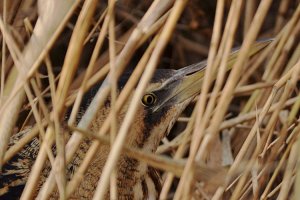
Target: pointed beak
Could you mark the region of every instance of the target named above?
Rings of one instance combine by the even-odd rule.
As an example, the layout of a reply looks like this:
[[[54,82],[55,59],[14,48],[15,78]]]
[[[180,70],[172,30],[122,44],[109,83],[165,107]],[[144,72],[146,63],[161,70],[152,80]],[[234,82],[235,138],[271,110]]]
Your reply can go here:
[[[200,93],[201,88],[205,71],[207,65],[207,61],[202,61],[204,62],[197,63],[178,70],[175,75],[166,80],[159,89],[158,89],[153,93],[159,93],[158,96],[163,97],[159,103],[153,108],[155,111],[165,105],[172,105],[181,103],[185,101],[194,97]],[[274,40],[266,40],[268,41],[257,42],[252,46],[249,52],[249,57],[253,56],[257,54],[270,44]],[[238,56],[239,48],[230,54],[228,59],[227,70],[228,72],[232,68]]]

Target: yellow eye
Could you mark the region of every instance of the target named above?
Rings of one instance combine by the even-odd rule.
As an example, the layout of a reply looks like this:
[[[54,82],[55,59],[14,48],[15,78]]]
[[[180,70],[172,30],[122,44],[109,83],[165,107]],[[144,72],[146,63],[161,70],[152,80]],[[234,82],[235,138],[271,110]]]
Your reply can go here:
[[[152,94],[154,93],[148,93],[150,94],[145,94],[142,99],[142,103],[146,106],[150,106],[154,105],[157,99],[156,95]]]

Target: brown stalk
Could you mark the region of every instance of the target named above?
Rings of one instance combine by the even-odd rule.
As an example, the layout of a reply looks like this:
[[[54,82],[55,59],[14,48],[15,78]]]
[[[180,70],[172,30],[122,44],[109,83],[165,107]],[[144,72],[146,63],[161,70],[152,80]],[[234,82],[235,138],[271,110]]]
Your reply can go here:
[[[241,2],[233,1],[225,28],[225,32],[222,39],[216,61],[209,66],[207,66],[207,74],[204,78],[204,82],[201,95],[197,105],[199,108],[197,118],[196,116],[195,128],[193,132],[193,139],[191,144],[190,151],[191,155],[189,157],[187,165],[185,168],[185,172],[182,179],[181,179],[177,190],[175,196],[176,199],[180,199],[181,197],[186,195],[190,192],[191,182],[192,181],[191,176],[188,176],[188,173],[196,156],[200,142],[201,142],[204,136],[204,130],[207,124],[208,120],[210,116],[211,110],[215,102],[215,99],[211,104],[208,112],[205,107],[206,103],[206,96],[209,88],[212,83],[213,79],[212,75],[221,61],[225,48],[228,55],[232,45],[232,39],[236,28],[239,11],[241,6]],[[221,71],[218,75],[219,81],[218,80],[219,86],[223,81],[224,73],[224,63],[227,59],[227,56],[225,56],[223,62]],[[220,4],[220,10],[223,10],[223,1]],[[217,27],[216,34],[219,34],[220,27]],[[218,86],[215,91],[215,94],[219,91]],[[216,36],[216,43],[220,38]],[[222,17],[222,13],[221,13],[219,17]],[[183,195],[183,190],[186,191]],[[234,17],[236,13],[237,17]],[[219,22],[219,26],[222,24]]]
[[[293,88],[296,84],[300,70],[300,61],[291,69],[295,70],[293,74],[290,74],[289,78],[291,79],[291,83],[287,82],[288,79],[285,77],[282,78],[276,83],[272,92],[268,99],[267,103],[265,104],[264,109],[259,115],[259,121],[256,121],[244,144],[228,173],[230,178],[232,173],[236,170],[238,163],[242,160],[243,154],[247,150],[248,146],[253,138],[254,135],[257,128],[259,128],[259,125],[264,117],[272,102],[274,98],[277,91],[278,86],[281,86],[284,81],[286,82],[286,86],[284,90],[284,92],[280,99],[280,104],[277,108],[277,110],[281,110],[284,103],[290,94]],[[253,154],[252,159],[250,160],[246,170],[235,189],[231,199],[237,199],[240,195],[240,191],[242,186],[246,180],[247,174],[251,168],[255,161],[257,156],[263,147],[262,145],[266,139],[267,138],[267,134],[266,134],[262,137],[264,137],[259,144],[257,144],[255,151]]]
[[[116,60],[116,65],[118,68],[118,77],[124,69],[126,65],[129,61],[136,49],[136,46],[140,41],[146,34],[146,33],[151,27],[157,18],[158,19],[169,7],[172,1],[162,1],[163,3],[159,5],[159,1],[155,1],[147,11],[152,13],[151,15],[146,13],[143,18],[140,22],[137,27],[133,32],[125,46],[119,55]],[[109,84],[107,84],[107,80],[105,80],[88,108],[85,113],[78,125],[79,128],[86,129],[89,125],[91,121],[94,117],[98,109],[103,105],[106,98],[110,90]],[[75,132],[69,140],[66,147],[66,161],[69,162],[76,151],[82,139],[81,134]],[[52,170],[49,176],[39,193],[38,198],[46,198],[51,193],[54,188],[54,175]],[[152,15],[155,9],[155,15]]]
[[[58,34],[62,29],[63,25],[70,15],[71,14],[67,15],[68,11],[68,8],[72,8],[74,1],[66,2],[56,1],[53,5],[57,6],[62,9],[56,9],[55,14],[56,18],[51,20],[47,22],[46,26],[39,21],[35,27],[34,32],[35,35],[39,35],[42,37],[30,40],[25,49],[23,53],[24,60],[26,64],[24,68],[25,73],[21,73],[17,75],[17,71],[16,68],[13,69],[7,79],[7,83],[4,89],[4,96],[9,104],[5,108],[5,118],[1,118],[0,121],[1,144],[0,147],[0,166],[2,166],[2,162],[10,135],[17,119],[18,113],[21,107],[21,105],[25,97],[25,92],[20,88],[23,88],[23,85],[27,79],[26,77],[27,73],[31,70],[35,71],[41,60],[40,57],[44,55],[48,52],[49,48],[53,43]],[[42,14],[47,15],[52,10],[47,10]],[[4,113],[3,106],[5,103],[1,106],[2,113]],[[45,30],[47,34],[43,34]],[[54,37],[52,34],[55,32]],[[14,83],[20,83],[15,85]],[[38,40],[38,45],[36,43]]]
[[[138,86],[137,86],[135,94],[133,96],[126,115],[120,129],[115,141],[114,146],[111,150],[109,154],[108,159],[103,169],[103,173],[102,174],[95,193],[93,199],[102,199],[105,195],[108,182],[108,179],[110,175],[112,170],[116,164],[119,156],[121,152],[123,144],[125,140],[126,134],[129,129],[134,116],[137,109],[137,106],[146,87],[154,72],[156,65],[157,67],[158,60],[164,48],[169,40],[171,36],[172,31],[175,27],[177,21],[183,10],[186,1],[176,1],[168,19],[157,42],[157,46],[155,47],[148,63],[148,67],[145,71],[142,77]]]

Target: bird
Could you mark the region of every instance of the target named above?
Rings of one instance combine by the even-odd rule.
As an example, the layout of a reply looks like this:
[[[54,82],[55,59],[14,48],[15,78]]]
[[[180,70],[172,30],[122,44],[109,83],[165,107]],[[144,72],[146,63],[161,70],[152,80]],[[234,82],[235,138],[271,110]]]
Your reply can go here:
[[[146,89],[140,101],[136,115],[125,142],[127,146],[140,149],[146,152],[155,153],[161,141],[170,131],[179,116],[187,106],[200,92],[204,74],[207,65],[207,61],[203,61],[177,70],[169,69],[157,69]],[[121,153],[116,169],[117,175],[117,191],[118,199],[157,199],[161,189],[161,178],[157,171],[152,167],[144,163],[130,157]],[[35,137],[20,151],[2,167],[2,171],[0,175],[0,200],[9,199],[19,199],[39,150],[40,144],[39,138]],[[71,199],[92,199],[110,150],[110,146],[106,144],[101,144],[97,152],[97,156],[94,157],[76,191],[72,194]],[[81,144],[75,155],[73,160],[67,165],[67,180],[71,179],[81,163],[92,141],[92,138],[86,137]],[[95,118],[88,129],[92,132],[97,133],[110,111],[111,103],[109,97],[102,108],[98,110]],[[88,107],[101,84],[98,84],[86,93],[80,107],[78,120]],[[270,40],[261,42],[257,42],[251,47],[250,56],[253,56],[270,44]],[[10,140],[9,147],[13,146],[18,140],[31,130],[31,126],[13,135]],[[42,173],[38,188],[40,188],[50,172],[50,163],[47,163]],[[130,101],[130,96],[118,115],[118,124],[120,124],[126,115],[126,110]],[[118,92],[121,91],[130,76],[130,73],[124,73],[118,83]],[[228,63],[234,62],[237,57],[238,49],[230,54]],[[54,191],[50,199],[59,199],[58,191]],[[109,191],[104,198],[109,199]],[[232,63],[226,68],[230,71]],[[55,153],[55,146],[53,150]]]

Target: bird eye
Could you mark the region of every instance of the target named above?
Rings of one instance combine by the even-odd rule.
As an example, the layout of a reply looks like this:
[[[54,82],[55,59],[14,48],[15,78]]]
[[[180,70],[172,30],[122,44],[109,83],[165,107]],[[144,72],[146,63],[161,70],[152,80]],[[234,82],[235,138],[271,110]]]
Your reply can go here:
[[[151,106],[155,104],[153,103],[155,103],[157,99],[156,95],[152,94],[154,93],[148,93],[150,94],[145,94],[142,99],[142,103],[146,106]]]

